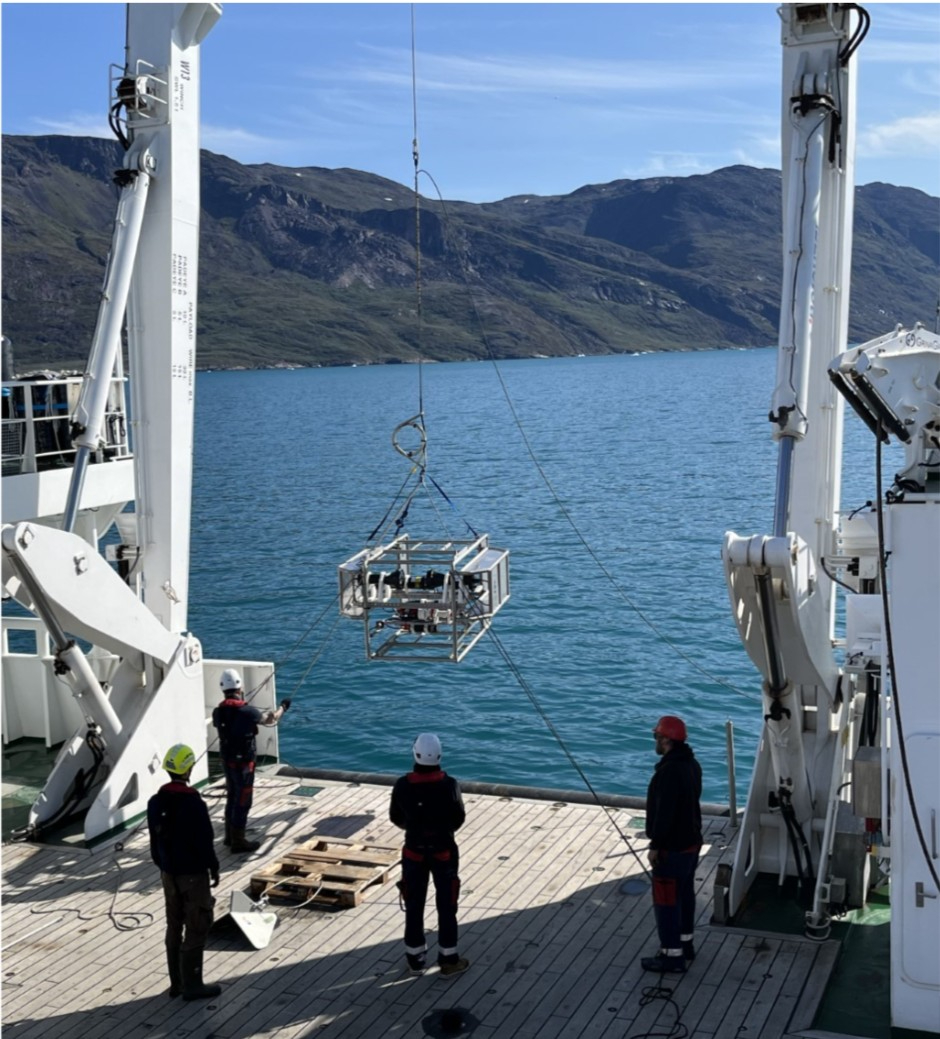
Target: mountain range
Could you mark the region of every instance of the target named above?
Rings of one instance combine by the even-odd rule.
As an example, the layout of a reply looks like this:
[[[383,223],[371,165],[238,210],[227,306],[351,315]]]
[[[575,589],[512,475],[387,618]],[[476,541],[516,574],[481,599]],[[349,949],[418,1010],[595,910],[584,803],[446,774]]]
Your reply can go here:
[[[780,172],[735,165],[706,175],[615,181],[556,196],[518,196],[483,204],[415,197],[411,188],[359,170],[246,165],[203,151],[197,364],[201,368],[333,365],[767,346],[776,343],[782,269]],[[3,136],[2,156],[3,220],[3,332],[12,340],[17,368],[81,366],[88,357],[118,198],[111,175],[122,164],[119,144],[96,138]],[[933,326],[940,283],[940,200],[917,190],[876,183],[856,189],[849,340],[857,343],[918,320]],[[421,249],[415,249],[417,213]]]

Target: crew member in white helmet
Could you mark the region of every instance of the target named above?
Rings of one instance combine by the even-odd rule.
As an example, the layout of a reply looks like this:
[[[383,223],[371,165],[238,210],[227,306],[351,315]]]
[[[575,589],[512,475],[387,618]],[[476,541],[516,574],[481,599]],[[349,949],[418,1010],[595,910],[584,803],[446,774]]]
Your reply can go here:
[[[244,698],[241,675],[234,669],[225,669],[221,676],[220,685],[225,698],[213,711],[212,720],[219,734],[220,754],[222,758],[226,783],[225,831],[224,844],[229,845],[232,852],[254,852],[261,843],[246,839],[247,818],[252,804],[258,725],[276,725],[290,705],[290,699],[283,699],[278,708],[272,711],[263,711],[247,703]]]
[[[459,956],[457,946],[458,931],[456,914],[460,887],[458,847],[453,836],[466,819],[459,783],[440,769],[441,743],[436,735],[424,733],[418,736],[413,745],[414,769],[397,780],[392,793],[390,807],[390,821],[405,831],[402,859],[402,890],[406,914],[404,939],[407,963],[412,973],[419,974],[425,970],[427,946],[424,929],[424,911],[430,877],[434,881],[438,922],[438,965],[442,976],[448,977],[464,972],[470,961]]]

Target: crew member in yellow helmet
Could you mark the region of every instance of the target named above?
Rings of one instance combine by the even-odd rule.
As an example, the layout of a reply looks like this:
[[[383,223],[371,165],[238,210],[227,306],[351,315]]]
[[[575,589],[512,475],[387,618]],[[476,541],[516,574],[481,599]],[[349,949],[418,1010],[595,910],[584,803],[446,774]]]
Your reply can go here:
[[[214,901],[210,888],[219,884],[219,864],[213,844],[214,835],[207,807],[199,792],[188,783],[196,760],[193,750],[185,744],[176,744],[167,751],[162,765],[170,780],[147,802],[151,857],[160,870],[165,899],[167,922],[165,939],[171,998],[181,994],[184,1000],[211,998],[220,995],[220,985],[204,985],[202,978],[204,948],[212,922]]]

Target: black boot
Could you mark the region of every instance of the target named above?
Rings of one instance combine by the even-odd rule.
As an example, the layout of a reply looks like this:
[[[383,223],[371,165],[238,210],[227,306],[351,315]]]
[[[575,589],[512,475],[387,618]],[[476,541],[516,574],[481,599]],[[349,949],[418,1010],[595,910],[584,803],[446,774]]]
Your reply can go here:
[[[180,995],[182,988],[182,979],[180,961],[180,947],[167,945],[166,948],[168,970],[170,981],[170,987],[166,994],[172,998]]]
[[[224,831],[223,844],[230,847],[232,839],[232,830],[230,824],[226,821]]]
[[[641,959],[641,966],[643,970],[659,973],[684,973],[686,969],[686,962],[680,950],[674,950],[670,951],[661,949],[655,957],[645,957]]]
[[[182,998],[187,1001],[199,999],[213,998],[221,994],[221,988],[218,984],[206,985],[202,981],[203,958],[203,948],[183,950],[180,954],[180,964],[182,979]]]
[[[260,842],[247,840],[245,834],[245,830],[232,828],[230,850],[236,853],[246,853],[256,851],[260,846]]]

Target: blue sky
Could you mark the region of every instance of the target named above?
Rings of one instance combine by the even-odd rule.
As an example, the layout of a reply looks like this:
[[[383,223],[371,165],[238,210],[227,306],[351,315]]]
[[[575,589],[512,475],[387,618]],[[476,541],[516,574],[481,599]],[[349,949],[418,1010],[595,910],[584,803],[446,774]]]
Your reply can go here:
[[[775,4],[420,4],[415,5],[418,125],[422,167],[431,172],[445,197],[480,202],[521,194],[558,194],[614,179],[702,173],[736,163],[779,168],[780,36]],[[351,167],[412,184],[411,4],[225,4],[223,17],[203,43],[202,146],[240,161],[294,166]],[[110,136],[105,119],[109,65],[123,58],[123,4],[2,4],[2,128],[5,133]],[[871,3],[872,29],[859,54],[858,184],[880,180],[940,195],[940,4]],[[422,181],[422,192],[434,195],[430,182]]]

